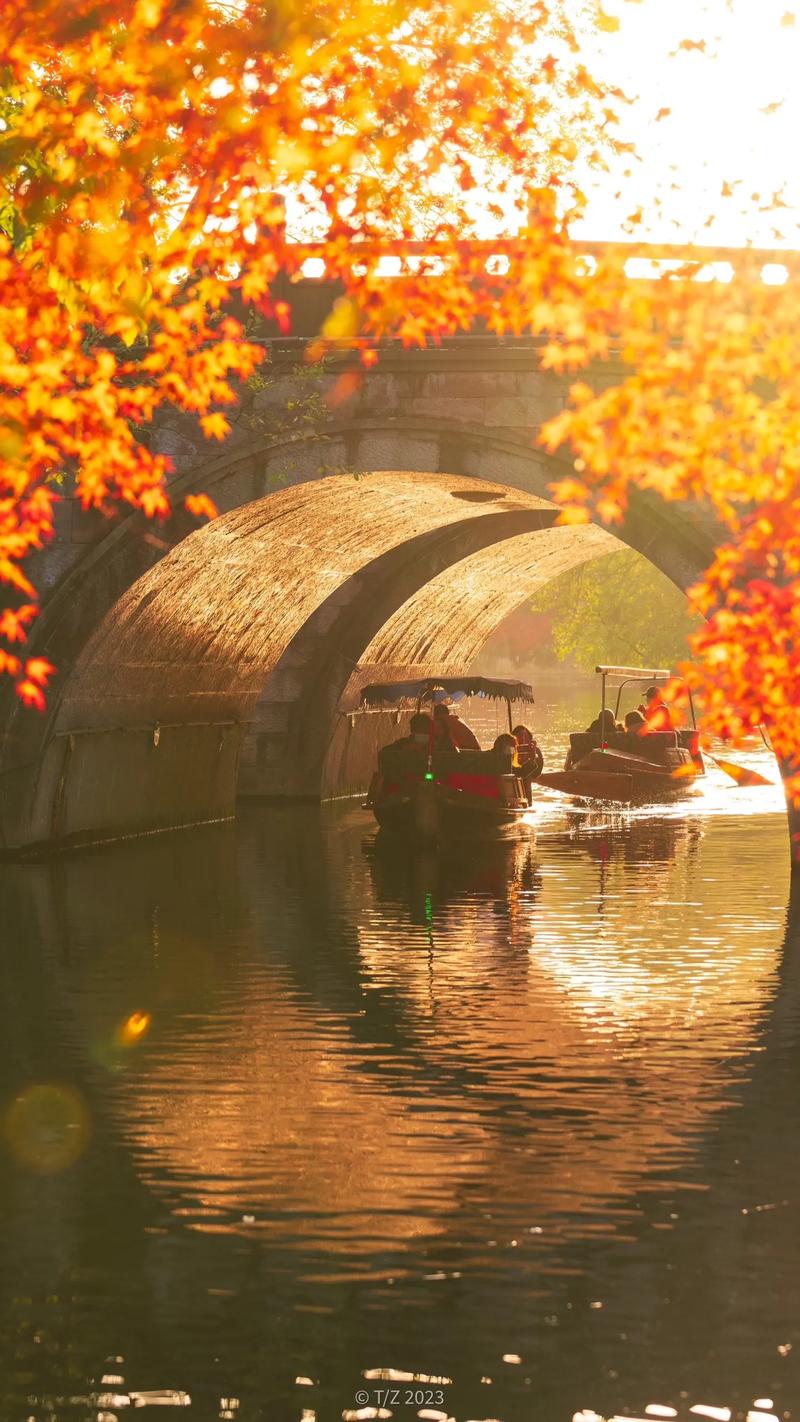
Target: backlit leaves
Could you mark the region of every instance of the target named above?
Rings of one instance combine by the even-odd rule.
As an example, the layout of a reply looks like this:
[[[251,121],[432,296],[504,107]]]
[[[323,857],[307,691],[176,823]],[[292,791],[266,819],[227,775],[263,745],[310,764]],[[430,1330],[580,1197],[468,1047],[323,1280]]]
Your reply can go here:
[[[115,500],[159,519],[168,516],[170,464],[141,437],[167,403],[194,414],[208,440],[223,440],[231,425],[222,411],[264,356],[234,313],[251,306],[283,332],[290,330],[290,305],[273,290],[279,272],[298,273],[307,242],[344,291],[323,332],[323,343],[385,333],[419,344],[483,318],[491,330],[524,330],[544,287],[557,287],[560,265],[567,260],[564,219],[582,202],[569,171],[581,152],[603,153],[595,113],[615,98],[578,63],[578,43],[561,0],[516,6],[479,0],[429,0],[414,9],[385,0],[299,0],[166,3],[162,0],[20,0],[0,10],[0,575],[16,605],[0,618],[0,644],[17,645],[27,634],[36,593],[22,565],[53,536],[53,509],[65,488],[87,509],[104,509]],[[389,282],[378,275],[379,257],[393,239],[435,238],[445,258],[488,209],[528,224],[520,250],[521,280],[502,295],[479,263],[446,262],[435,282],[410,265]],[[40,706],[43,680],[18,668],[11,650],[2,661],[28,703]],[[197,517],[211,516],[214,506],[194,494],[186,507]],[[534,213],[527,215],[528,194],[539,194]]]

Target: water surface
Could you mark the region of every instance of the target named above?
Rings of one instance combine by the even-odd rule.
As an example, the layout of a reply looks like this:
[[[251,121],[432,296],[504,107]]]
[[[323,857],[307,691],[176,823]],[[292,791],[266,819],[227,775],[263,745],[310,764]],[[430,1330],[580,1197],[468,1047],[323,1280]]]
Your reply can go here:
[[[569,1422],[575,1413],[642,1416],[648,1404],[670,1405],[684,1418],[699,1403],[742,1410],[768,1397],[777,1416],[800,1418],[800,922],[789,906],[788,854],[779,790],[736,791],[715,773],[698,796],[661,810],[597,812],[543,797],[533,816],[537,837],[456,858],[388,853],[358,805],[250,811],[239,822],[0,870],[4,1023],[0,1053],[5,1142],[0,1160],[0,1415],[4,1422],[124,1416],[132,1393],[172,1388],[197,1419],[337,1418],[367,1402],[408,1418],[429,1407],[460,1420]],[[450,1380],[443,1385],[364,1375],[388,1370]],[[769,765],[754,746],[743,757]]]

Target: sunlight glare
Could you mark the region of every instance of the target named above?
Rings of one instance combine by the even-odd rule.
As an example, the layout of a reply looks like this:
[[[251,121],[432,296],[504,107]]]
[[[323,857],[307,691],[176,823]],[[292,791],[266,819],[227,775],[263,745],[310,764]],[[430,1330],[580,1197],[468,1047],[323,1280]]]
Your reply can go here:
[[[573,234],[599,241],[632,236],[625,220],[639,208],[645,217],[634,235],[642,240],[773,247],[800,247],[800,186],[793,154],[800,120],[800,90],[795,79],[800,65],[800,27],[784,0],[639,0],[608,0],[603,11],[620,24],[615,31],[595,31],[585,43],[587,68],[623,90],[633,101],[620,107],[616,137],[635,146],[636,158],[621,153],[608,175],[586,173],[587,212]]]
[[[788,270],[785,265],[778,263],[766,263],[761,270],[761,280],[765,285],[774,286],[778,286],[786,284],[789,276]]]

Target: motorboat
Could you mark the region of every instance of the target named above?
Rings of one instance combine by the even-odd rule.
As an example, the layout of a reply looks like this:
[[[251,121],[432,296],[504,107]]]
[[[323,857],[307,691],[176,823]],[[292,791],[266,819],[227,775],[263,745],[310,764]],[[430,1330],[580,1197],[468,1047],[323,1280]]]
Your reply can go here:
[[[437,747],[432,724],[428,743],[414,744],[406,737],[381,749],[366,801],[382,829],[415,837],[423,841],[448,841],[463,838],[508,838],[531,831],[525,820],[531,801],[531,784],[541,759],[525,764],[512,749],[473,750]],[[512,705],[534,703],[532,688],[524,683],[469,675],[460,677],[434,677],[413,681],[367,685],[361,692],[361,707],[367,709],[425,710],[442,701],[455,701],[472,696],[507,701],[509,732],[513,726]]]
[[[563,770],[540,774],[539,783],[568,795],[607,800],[646,802],[683,795],[705,771],[691,691],[687,693],[692,725],[666,730],[644,729],[638,733],[619,729],[619,714],[624,710],[623,695],[624,689],[644,684],[657,687],[675,679],[669,670],[599,665],[594,669],[600,677],[600,714],[591,729],[570,733],[570,744]]]

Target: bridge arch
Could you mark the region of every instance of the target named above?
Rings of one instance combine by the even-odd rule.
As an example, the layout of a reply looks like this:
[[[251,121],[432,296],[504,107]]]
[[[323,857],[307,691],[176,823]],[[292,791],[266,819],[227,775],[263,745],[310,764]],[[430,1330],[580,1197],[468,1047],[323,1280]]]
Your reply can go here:
[[[191,533],[176,519],[166,548],[135,518],[127,518],[76,555],[46,601],[34,645],[60,667],[46,718],[33,717],[6,700],[0,763],[0,847],[6,850],[103,839],[229,815],[233,808],[242,743],[258,708],[253,790],[316,797],[355,787],[347,750],[351,711],[364,680],[388,669],[462,668],[501,619],[544,580],[615,545],[616,538],[595,526],[555,527],[557,510],[545,493],[557,467],[525,439],[452,422],[370,418],[298,440],[251,443],[176,480],[175,492],[208,488],[224,512],[216,522]],[[692,517],[641,499],[620,534],[685,588],[703,567],[710,545],[707,530]],[[459,607],[458,636],[445,610],[455,601]]]

